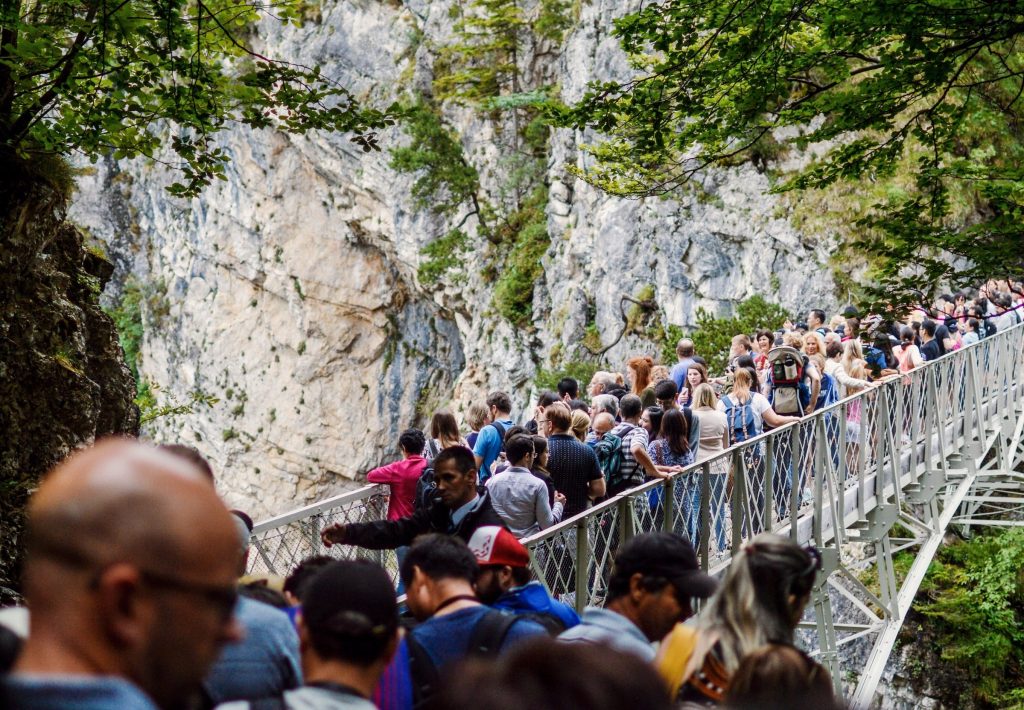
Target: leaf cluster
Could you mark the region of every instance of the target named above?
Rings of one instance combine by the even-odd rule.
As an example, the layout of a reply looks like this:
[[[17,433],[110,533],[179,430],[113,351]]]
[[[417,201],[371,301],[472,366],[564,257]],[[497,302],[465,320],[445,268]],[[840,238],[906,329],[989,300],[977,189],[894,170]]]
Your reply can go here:
[[[376,132],[394,122],[393,107],[383,111],[362,107],[348,90],[321,74],[320,69],[271,59],[248,47],[244,40],[252,25],[274,11],[295,19],[294,0],[265,4],[259,0],[173,0],[157,2],[150,0],[5,0],[0,5],[0,148],[24,156],[79,153],[94,159],[110,152],[116,159],[146,156],[155,160],[165,159],[164,146],[174,154],[170,162],[184,177],[170,189],[174,195],[194,195],[214,178],[222,178],[229,155],[215,143],[216,135],[234,123],[298,133],[316,129],[353,133],[353,140],[366,151],[379,149]]]
[[[817,145],[823,157],[775,187],[778,191],[823,188],[839,180],[888,180],[902,163],[910,162],[915,179],[908,193],[877,203],[860,218],[864,239],[857,245],[875,258],[878,297],[920,299],[921,284],[943,278],[962,283],[984,272],[985,278],[1024,275],[1024,237],[1020,228],[1022,127],[1019,99],[1024,91],[1024,64],[1018,46],[1024,22],[1019,3],[1007,0],[897,4],[886,0],[853,0],[839,4],[796,0],[673,0],[650,4],[616,21],[614,32],[631,59],[636,76],[627,82],[595,82],[579,104],[551,111],[562,125],[590,129],[606,136],[590,149],[598,164],[583,176],[617,195],[642,196],[668,192],[709,167],[748,157],[768,135],[799,149]],[[956,202],[966,198],[974,206],[966,220]],[[977,267],[969,274],[960,270],[966,260]]]
[[[701,307],[696,312],[697,329],[688,336],[694,343],[695,351],[707,361],[709,373],[716,374],[724,373],[727,366],[732,337],[738,334],[752,335],[759,329],[775,330],[781,327],[788,317],[787,312],[781,307],[768,301],[757,294],[737,304],[734,316],[720,319]],[[666,362],[673,362],[675,358],[674,349],[679,337],[666,339],[665,348]],[[677,331],[670,335],[679,335]]]

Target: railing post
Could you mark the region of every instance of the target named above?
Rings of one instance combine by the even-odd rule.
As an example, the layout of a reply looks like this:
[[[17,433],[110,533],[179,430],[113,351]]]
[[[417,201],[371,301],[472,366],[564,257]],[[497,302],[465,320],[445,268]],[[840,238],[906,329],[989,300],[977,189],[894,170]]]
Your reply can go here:
[[[674,521],[675,499],[674,493],[675,477],[662,480],[660,484],[662,493],[661,500],[664,519],[663,526],[664,531],[671,533],[674,532]]]
[[[764,529],[770,533],[773,529],[773,509],[774,495],[773,484],[776,473],[776,445],[777,435],[771,433],[767,438],[766,445],[765,464],[763,468],[763,485]]]
[[[582,612],[589,602],[588,594],[590,589],[588,583],[589,577],[590,549],[588,533],[587,518],[583,516],[576,524],[576,558],[574,567],[575,571],[575,604],[577,612]]]
[[[699,552],[702,566],[705,571],[709,568],[710,553],[711,511],[710,463],[704,462],[701,466],[699,483],[700,487],[698,507],[699,511],[700,531]]]
[[[788,516],[790,523],[790,536],[795,542],[798,537],[798,527],[795,523],[795,516],[799,510],[800,498],[800,468],[802,464],[802,448],[801,444],[802,430],[802,420],[790,428],[790,436],[791,464],[789,473],[791,489]]]
[[[739,549],[742,543],[742,532],[743,526],[746,488],[745,483],[745,468],[741,450],[737,448],[732,451],[732,465],[734,473],[733,492],[731,503],[731,511],[733,523],[732,532],[732,548],[734,552]],[[749,519],[747,523],[752,533],[753,520]],[[766,494],[771,495],[770,489]]]

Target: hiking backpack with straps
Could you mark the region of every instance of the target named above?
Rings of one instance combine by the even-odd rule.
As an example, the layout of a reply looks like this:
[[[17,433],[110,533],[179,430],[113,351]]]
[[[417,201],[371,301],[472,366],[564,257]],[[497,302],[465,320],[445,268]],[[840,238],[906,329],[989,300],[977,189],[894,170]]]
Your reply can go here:
[[[428,464],[423,470],[418,478],[416,488],[414,500],[414,510],[417,511],[429,507],[436,494],[436,483],[433,466]]]
[[[596,442],[594,449],[595,454],[609,490],[622,483],[622,438],[609,432]]]
[[[768,353],[769,375],[772,385],[771,393],[769,398],[773,408],[777,413],[785,415],[802,415],[810,399],[810,391],[804,380],[807,363],[807,359],[800,351],[788,346],[772,348]]]
[[[519,619],[517,615],[490,610],[477,622],[470,636],[467,648],[467,657],[480,658],[494,658],[498,653],[511,627]],[[440,677],[440,671],[433,662],[428,652],[411,633],[405,636],[410,658],[409,666],[413,690],[413,707],[417,710],[426,706],[437,691]]]
[[[752,406],[752,396],[744,403],[732,400],[729,395],[723,395],[721,400],[725,408],[729,429],[731,443],[738,443],[754,437],[759,433],[756,428],[756,422]]]

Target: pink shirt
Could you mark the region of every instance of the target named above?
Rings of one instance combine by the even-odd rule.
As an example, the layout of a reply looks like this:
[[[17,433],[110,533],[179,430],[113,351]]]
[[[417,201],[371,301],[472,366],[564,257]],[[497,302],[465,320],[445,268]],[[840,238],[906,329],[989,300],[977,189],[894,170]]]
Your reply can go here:
[[[389,521],[411,516],[414,511],[414,502],[417,483],[420,476],[427,463],[425,458],[417,455],[374,469],[367,474],[367,480],[372,483],[388,484],[390,488],[390,493],[387,517]]]

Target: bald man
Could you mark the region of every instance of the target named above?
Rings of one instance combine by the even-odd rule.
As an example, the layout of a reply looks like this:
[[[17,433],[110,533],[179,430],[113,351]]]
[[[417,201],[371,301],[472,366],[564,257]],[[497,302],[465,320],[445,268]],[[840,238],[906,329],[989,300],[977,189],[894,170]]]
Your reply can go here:
[[[232,519],[201,470],[179,456],[134,442],[110,439],[67,459],[46,477],[29,505],[24,590],[31,613],[30,635],[10,675],[0,680],[0,705],[20,708],[145,709],[178,707],[192,695],[224,644],[239,639],[240,631],[232,615],[237,595],[238,538]]]

